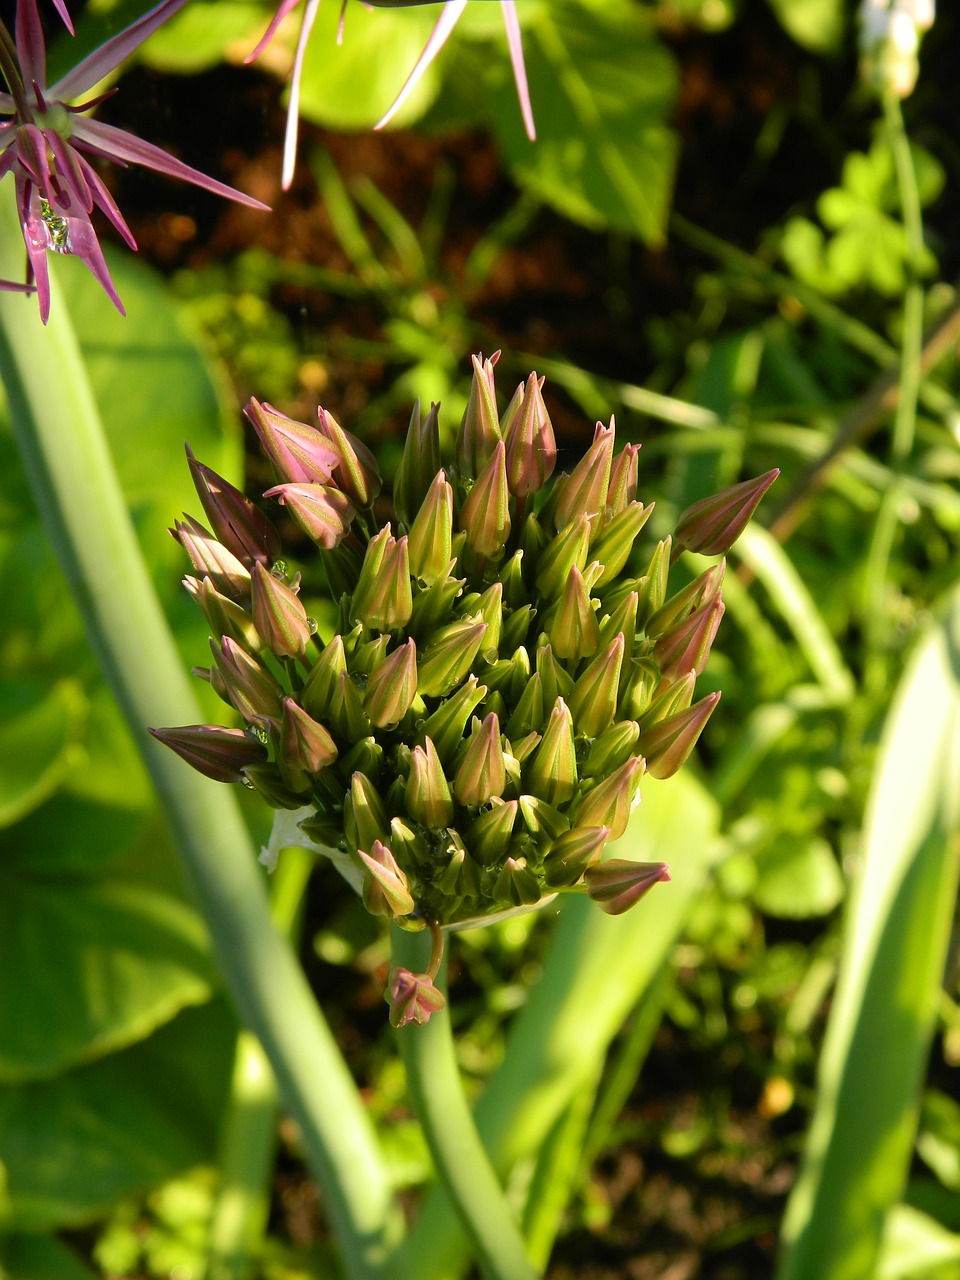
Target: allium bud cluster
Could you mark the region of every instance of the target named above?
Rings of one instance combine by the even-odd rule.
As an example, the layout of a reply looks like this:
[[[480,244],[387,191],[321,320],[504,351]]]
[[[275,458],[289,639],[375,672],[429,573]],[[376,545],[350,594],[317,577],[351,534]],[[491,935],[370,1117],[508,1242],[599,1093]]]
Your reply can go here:
[[[316,544],[338,612],[336,634],[322,644],[299,596],[299,577],[288,573],[274,525],[251,501],[191,456],[190,465],[209,528],[188,516],[173,530],[194,566],[186,585],[212,625],[212,665],[201,673],[246,723],[246,729],[199,726],[154,731],[193,766],[218,781],[245,781],[277,808],[310,809],[300,826],[311,839],[348,857],[362,881],[367,909],[413,928],[450,925],[537,903],[560,890],[587,889],[607,911],[622,911],[666,874],[662,864],[618,864],[602,877],[595,869],[606,843],[622,836],[645,772],[666,778],[684,763],[720,696],[693,697],[722,614],[722,562],[670,595],[671,539],[640,549],[636,542],[653,508],[638,499],[638,445],[616,446],[614,423],[598,424],[589,450],[569,474],[554,475],[558,453],[539,378],[532,373],[500,413],[494,380],[496,357],[474,359],[473,385],[450,463],[442,462],[436,404],[425,416],[415,407],[395,483],[391,519],[382,522],[378,468],[372,454],[321,408],[317,427],[305,426],[254,400],[246,411],[278,476],[268,492]],[[773,474],[684,514],[684,545],[726,549]]]

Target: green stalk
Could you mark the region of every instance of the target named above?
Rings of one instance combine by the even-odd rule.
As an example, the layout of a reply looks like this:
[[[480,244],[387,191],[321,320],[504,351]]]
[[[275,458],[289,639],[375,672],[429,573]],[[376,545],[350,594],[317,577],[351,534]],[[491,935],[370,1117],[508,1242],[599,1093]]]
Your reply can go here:
[[[0,369],[7,393],[13,428],[44,523],[82,613],[95,654],[141,750],[174,835],[199,909],[207,922],[225,980],[244,1023],[257,1035],[274,1067],[285,1103],[301,1127],[311,1169],[324,1189],[330,1219],[341,1248],[347,1273],[358,1280],[379,1274],[395,1234],[392,1201],[383,1162],[357,1090],[292,951],[272,924],[261,875],[234,794],[198,775],[147,735],[145,726],[192,723],[201,717],[146,569],[115,472],[66,305],[54,286],[51,323],[43,329],[33,300],[0,292]],[[0,245],[0,275],[12,277],[23,267],[19,229],[5,204]]]
[[[206,1280],[247,1280],[261,1250],[268,1218],[278,1102],[276,1080],[258,1039],[243,1028],[238,1034],[230,1096],[219,1163],[219,1185],[210,1232],[210,1257]],[[271,914],[278,929],[287,937],[297,935],[303,897],[313,864],[313,854],[300,847],[285,850],[271,881]]]
[[[469,1236],[483,1274],[490,1280],[535,1280],[536,1274],[528,1259],[522,1237],[479,1135],[463,1089],[455,1052],[448,1007],[432,1015],[424,1026],[410,1025],[396,1032],[406,1071],[410,1096],[433,1158],[436,1171]],[[395,927],[392,931],[392,963],[418,973],[426,970],[426,934],[412,934]],[[445,986],[445,964],[436,985]]]

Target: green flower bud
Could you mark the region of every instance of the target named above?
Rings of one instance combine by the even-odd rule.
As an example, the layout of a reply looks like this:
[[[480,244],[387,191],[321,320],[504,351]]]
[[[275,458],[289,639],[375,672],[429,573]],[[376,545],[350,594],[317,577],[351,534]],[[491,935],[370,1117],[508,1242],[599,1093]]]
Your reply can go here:
[[[542,896],[541,888],[536,876],[528,868],[523,858],[516,859],[507,857],[496,883],[495,894],[499,900],[517,906],[527,906],[537,903]]]
[[[296,593],[257,562],[254,566],[252,577],[252,603],[254,624],[265,646],[279,657],[299,658],[303,656],[311,631],[305,610]]]
[[[543,868],[547,886],[552,889],[568,887],[581,880],[585,872],[599,860],[603,849],[610,837],[610,828],[602,827],[578,827],[562,834],[555,840],[544,858]]]
[[[372,914],[395,918],[408,915],[414,911],[415,903],[409,889],[408,879],[388,846],[375,840],[368,855],[363,849],[358,849],[358,856],[365,869],[362,897],[365,906]]]
[[[638,610],[638,620],[642,626],[663,605],[666,595],[671,553],[671,540],[669,537],[657,544],[642,578],[642,584],[636,584],[639,599]]]
[[[474,729],[454,778],[454,793],[458,802],[469,807],[478,807],[502,796],[506,783],[506,770],[497,714],[491,713]]]
[[[630,759],[583,796],[576,807],[575,824],[581,827],[609,826],[611,840],[619,839],[624,833],[634,802],[638,795],[639,782],[644,770],[644,760],[635,757]]]
[[[621,720],[611,725],[593,741],[580,771],[584,778],[599,778],[606,777],[637,753],[637,744],[640,737],[640,726],[633,720]]]
[[[568,524],[546,547],[540,556],[537,565],[536,586],[545,599],[553,599],[560,595],[573,568],[577,567],[582,572],[586,566],[590,537],[590,526],[589,517],[585,515],[579,520]]]
[[[545,707],[552,707],[559,697],[569,701],[574,687],[573,679],[568,673],[556,660],[551,646],[547,643],[538,649],[536,659],[536,669],[541,681]]]
[[[422,654],[418,669],[418,689],[423,696],[441,697],[452,691],[467,675],[479,651],[487,630],[486,624],[465,620],[441,628]]]
[[[483,641],[484,654],[491,653],[495,655],[502,644],[501,640],[503,612],[502,603],[502,585],[496,581],[481,595],[471,594],[463,603],[460,616],[485,623],[488,628]]]
[[[247,598],[250,590],[250,573],[237,557],[225,547],[200,523],[186,515],[183,521],[176,521],[171,534],[181,545],[186,552],[193,566],[200,575],[209,577],[217,590],[234,599]]]
[[[394,483],[394,505],[398,518],[408,527],[412,524],[441,465],[438,418],[439,404],[432,404],[428,416],[421,421],[420,405],[418,400],[412,412],[400,465]]]
[[[644,720],[652,703],[660,681],[660,673],[657,664],[649,658],[633,658],[625,668],[621,681],[621,690],[619,710],[622,717],[638,720]]]
[[[317,429],[289,418],[269,405],[252,398],[244,412],[253,426],[266,453],[282,482],[312,486],[327,486],[341,459],[338,450],[332,446]]]
[[[499,350],[491,358],[472,357],[474,371],[469,398],[456,439],[455,450],[457,470],[461,476],[469,479],[479,476],[501,438],[501,433],[498,421],[494,373],[494,368],[500,356]]]
[[[460,527],[466,534],[468,544],[478,556],[493,558],[503,551],[511,526],[504,444],[500,441],[478,477],[463,505],[460,516]]]
[[[674,775],[686,761],[721,696],[718,690],[691,706],[655,724],[641,734],[640,747],[646,757],[647,771],[655,778],[664,779]]]
[[[407,536],[396,540],[390,536],[388,523],[383,531],[387,536],[381,540],[381,534],[371,542],[350,606],[351,620],[361,621],[365,627],[381,631],[395,631],[406,625],[412,614],[412,595]]]
[[[658,673],[654,692],[639,718],[644,728],[649,729],[655,724],[689,707],[693,699],[696,681],[696,673],[692,669],[678,679],[660,678]],[[652,669],[656,664],[650,664]]]
[[[521,549],[517,549],[500,571],[499,578],[503,588],[504,596],[504,602],[510,609],[519,611],[524,608],[531,608],[528,602],[529,592],[524,580],[522,566],[525,552]]]
[[[336,736],[350,743],[354,743],[370,734],[371,723],[364,709],[362,695],[352,676],[345,670],[338,675],[336,686],[327,716],[331,728]]]
[[[430,844],[409,823],[399,816],[391,818],[389,844],[402,864],[411,867],[421,867],[427,865],[431,856]]]
[[[535,618],[537,610],[528,604],[518,608],[513,609],[503,623],[500,647],[508,652],[512,652],[524,644],[527,639],[531,622]]]
[[[350,778],[350,787],[344,803],[344,833],[348,848],[353,852],[372,849],[376,842],[388,842],[390,825],[384,803],[376,786],[366,775],[356,770]]]
[[[440,761],[433,743],[429,737],[425,737],[424,745],[414,747],[411,757],[410,771],[406,787],[406,806],[409,816],[430,829],[447,828],[452,821],[454,813],[453,798]]]
[[[724,604],[718,596],[699,608],[672,631],[660,638],[654,647],[653,654],[664,676],[676,676],[691,670],[700,676],[704,668],[724,610]]]
[[[262,742],[253,734],[247,731],[211,725],[194,725],[175,728],[149,729],[151,735],[173,750],[187,763],[206,777],[225,783],[242,782],[244,768],[258,762],[267,762],[267,752]]]
[[[628,442],[617,456],[613,457],[607,498],[607,510],[611,517],[615,517],[626,508],[635,502],[638,482],[638,457],[640,446]]]
[[[390,1023],[395,1028],[401,1028],[413,1023],[421,1026],[428,1021],[431,1015],[443,1009],[446,1002],[442,993],[435,987],[429,974],[415,974],[401,967],[391,969],[385,994],[385,998],[390,1006]]]
[[[511,739],[523,736],[543,725],[546,720],[546,701],[544,697],[542,682],[538,673],[534,673],[527,681],[514,710],[506,725],[506,731]]]
[[[484,811],[467,827],[464,836],[470,855],[482,866],[492,865],[505,857],[509,848],[518,810],[518,802],[514,800],[502,801],[494,801],[491,808]]]
[[[217,670],[221,677],[230,700],[247,722],[257,722],[280,718],[282,690],[275,677],[228,636],[224,636],[219,646],[211,639],[210,644]]]
[[[524,771],[525,790],[556,806],[570,800],[576,791],[578,779],[572,716],[562,697],[558,697],[551,713],[540,744],[528,762]]]
[[[674,628],[692,614],[695,610],[717,598],[720,592],[725,570],[725,560],[716,565],[712,566],[667,600],[649,619],[645,627],[648,637],[657,638]]]
[[[446,577],[451,566],[453,531],[453,491],[442,470],[436,475],[409,531],[409,552],[411,573],[428,585]]]
[[[293,699],[284,697],[279,734],[278,767],[285,782],[295,791],[305,791],[310,784],[310,777],[324,770],[337,759],[338,750],[328,731],[305,712]]]
[[[636,538],[655,508],[652,503],[644,507],[641,503],[632,502],[622,509],[605,525],[600,535],[590,547],[589,558],[600,562],[603,568],[595,585],[599,587],[613,581],[620,573],[628,561]]]
[[[687,508],[679,518],[674,536],[676,547],[707,555],[725,554],[741,534],[765,494],[779,475],[779,469],[774,469],[762,475],[732,486]]]
[[[551,641],[553,650],[558,658],[576,661],[592,656],[599,646],[599,626],[584,578],[575,564],[571,569],[564,591],[547,624],[547,631]]]
[[[551,843],[570,829],[569,819],[556,808],[538,797],[530,795],[521,795],[519,803],[525,826],[530,835]]]
[[[602,618],[600,625],[600,645],[603,652],[617,635],[623,637],[623,659],[628,662],[633,655],[637,630],[637,615],[639,603],[639,596],[635,590],[630,590],[613,610]]]
[[[438,755],[444,763],[451,761],[463,735],[474,710],[484,699],[488,692],[488,686],[479,684],[475,675],[470,675],[463,684],[444,701],[423,724],[423,734],[432,740]]]
[[[558,530],[585,517],[589,519],[592,529],[604,515],[607,498],[615,433],[614,419],[607,429],[598,422],[593,444],[584,457],[562,484],[555,514],[555,523]]]
[[[615,859],[610,859],[586,871],[585,879],[590,897],[608,914],[621,915],[643,897],[657,883],[670,881],[666,863],[641,863]]]
[[[354,436],[343,429],[333,416],[327,410],[320,408],[318,414],[320,432],[337,452],[339,461],[333,473],[338,485],[357,507],[369,507],[381,490],[381,478],[374,454]]]
[[[327,644],[314,664],[300,692],[300,702],[310,715],[318,720],[326,719],[331,711],[334,700],[338,693],[338,682],[340,675],[347,672],[343,638],[338,634]]]
[[[280,557],[281,547],[279,535],[270,521],[244,494],[226,481],[210,468],[198,462],[187,445],[186,450],[188,463],[197,493],[217,539],[249,569],[256,562],[269,564]]]
[[[456,898],[460,903],[464,898],[473,899],[479,894],[481,882],[478,864],[461,845],[452,850],[448,863],[437,881],[437,887],[444,895]]]
[[[204,577],[202,582],[189,576],[184,579],[184,585],[191,597],[200,607],[213,633],[219,636],[228,635],[249,652],[257,654],[262,646],[260,637],[251,615],[236,602],[218,591],[209,577]]]
[[[244,784],[259,793],[269,806],[276,809],[298,810],[304,806],[304,796],[285,784],[276,765],[265,763],[256,763],[243,767]]]
[[[355,509],[351,501],[337,489],[322,484],[284,483],[265,491],[264,496],[275,498],[288,509],[299,526],[320,548],[334,549],[346,535],[355,514]]]
[[[518,498],[524,498],[540,490],[554,472],[557,453],[554,432],[541,394],[543,382],[535,373],[530,373],[521,401],[505,430],[506,465],[507,479],[511,493]]]
[[[372,724],[381,728],[392,727],[400,722],[412,704],[417,691],[416,645],[411,637],[406,643],[394,651],[374,672],[368,681],[364,702],[364,709]]]
[[[592,661],[582,672],[569,696],[569,705],[573,718],[576,733],[595,738],[612,722],[616,714],[620,676],[625,644],[623,633],[619,631],[613,639]]]

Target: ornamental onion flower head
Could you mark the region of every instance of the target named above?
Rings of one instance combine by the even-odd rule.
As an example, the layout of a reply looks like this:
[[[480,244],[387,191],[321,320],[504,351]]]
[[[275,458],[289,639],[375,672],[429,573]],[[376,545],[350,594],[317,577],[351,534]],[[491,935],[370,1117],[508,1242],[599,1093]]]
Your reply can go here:
[[[639,537],[652,508],[637,498],[637,446],[616,444],[614,423],[597,425],[592,446],[568,474],[553,475],[556,451],[540,379],[532,374],[499,416],[492,360],[480,360],[454,459],[441,457],[437,405],[425,419],[415,410],[390,509],[382,500],[372,458],[347,433],[307,426],[254,403],[248,408],[277,476],[267,493],[284,505],[315,545],[337,607],[336,634],[321,642],[266,516],[253,520],[231,488],[191,458],[191,467],[205,511],[230,546],[188,517],[173,530],[193,563],[188,587],[211,621],[225,620],[205,676],[246,725],[244,729],[189,728],[156,730],[156,736],[212,779],[245,781],[275,807],[299,811],[290,818],[348,868],[369,910],[410,929],[455,927],[544,902],[559,892],[590,892],[607,911],[622,911],[667,875],[664,867],[619,862],[601,876],[603,847],[623,835],[645,772],[666,778],[684,764],[720,695],[692,700],[722,613],[722,563],[669,596],[670,538],[644,548]],[[430,989],[435,970],[426,974],[394,973],[388,994],[394,1022],[423,1021],[438,1005]],[[360,457],[369,480],[358,485],[352,468]]]
[[[103,96],[75,104],[74,99],[86,94],[118,66],[186,0],[165,0],[97,49],[51,85],[47,84],[45,43],[36,0],[17,0],[14,47],[4,38],[2,68],[10,92],[0,94],[0,116],[11,117],[0,124],[0,178],[13,171],[20,219],[28,257],[26,289],[36,288],[41,318],[45,324],[49,316],[50,298],[47,251],[80,257],[121,313],[125,312],[110,276],[90,215],[96,205],[132,250],[137,245],[117,206],[87,156],[105,157],[121,165],[139,164],[258,209],[266,206],[182,163],[159,148],[113,126],[89,118],[84,114],[103,101]]]

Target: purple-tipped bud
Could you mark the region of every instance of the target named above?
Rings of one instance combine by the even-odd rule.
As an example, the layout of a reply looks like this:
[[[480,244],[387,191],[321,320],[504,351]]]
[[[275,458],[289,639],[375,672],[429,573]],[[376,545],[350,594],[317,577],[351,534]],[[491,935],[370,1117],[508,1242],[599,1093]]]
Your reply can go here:
[[[248,723],[280,719],[283,690],[271,673],[246,652],[228,636],[224,636],[220,646],[211,639],[210,643],[217,669],[232,703]]]
[[[599,626],[586,583],[579,569],[574,565],[571,569],[565,588],[559,602],[553,611],[547,629],[555,654],[562,659],[575,661],[593,656],[599,646]]]
[[[254,566],[252,578],[252,607],[254,623],[265,646],[279,657],[299,658],[303,656],[312,632],[305,610],[296,593],[263,567],[258,561]]]
[[[291,698],[283,698],[283,706],[279,737],[278,766],[287,783],[295,790],[303,790],[309,783],[310,779],[337,759],[338,753],[336,745],[327,729],[316,721]]]
[[[655,724],[689,708],[693,700],[697,675],[696,671],[690,670],[676,679],[660,679],[658,675],[656,684],[643,710],[641,718],[645,729],[649,729]]]
[[[474,371],[469,398],[456,439],[455,452],[457,470],[462,477],[475,478],[480,474],[501,437],[497,411],[494,369],[500,355],[499,351],[489,358],[472,357]]]
[[[559,534],[549,542],[537,561],[536,586],[545,598],[552,599],[560,595],[574,565],[582,571],[586,568],[590,537],[590,526],[589,517],[584,515],[579,521],[567,524]]]
[[[611,642],[596,656],[579,677],[569,698],[569,706],[573,716],[576,733],[595,738],[612,723],[616,713],[620,675],[625,645],[623,633],[617,633]]]
[[[388,846],[377,840],[372,845],[369,854],[360,849],[357,854],[365,869],[362,894],[364,905],[371,914],[385,916],[392,919],[408,915],[414,911],[415,903],[410,891],[407,878]]]
[[[388,537],[380,544],[376,538],[369,544],[368,553],[350,607],[350,618],[362,622],[366,628],[385,632],[398,630],[410,620],[413,605],[407,537],[391,538],[388,525],[384,527]]]
[[[673,538],[677,547],[706,555],[725,554],[739,537],[766,492],[778,477],[780,469],[774,469],[758,477],[739,483],[688,507],[679,518]]]
[[[429,414],[421,421],[419,401],[416,401],[409,425],[402,458],[394,483],[394,506],[399,520],[410,527],[441,465],[440,456],[438,419],[439,404],[432,404]]]
[[[589,558],[600,562],[604,569],[594,585],[599,587],[612,582],[621,572],[628,562],[636,537],[651,515],[655,506],[651,503],[644,507],[641,503],[634,502],[627,505],[604,526],[600,535],[590,547]]]
[[[410,771],[406,787],[406,806],[409,816],[426,827],[435,830],[449,826],[453,819],[454,807],[450,788],[432,740],[426,736],[423,746],[416,746],[411,755]]]
[[[641,735],[640,748],[646,759],[648,772],[655,778],[665,779],[677,772],[687,759],[720,698],[721,694],[717,690],[686,709],[655,724]]]
[[[265,491],[264,496],[276,498],[280,503],[286,506],[299,526],[320,548],[329,550],[337,547],[346,535],[355,515],[355,509],[348,497],[339,490],[327,485],[311,483],[285,483]]]
[[[482,644],[487,630],[486,624],[465,620],[441,628],[421,655],[418,670],[418,690],[424,696],[441,697],[452,691],[468,674]]]
[[[338,633],[326,646],[314,664],[312,669],[300,692],[300,701],[305,708],[315,719],[326,719],[330,712],[337,692],[339,675],[347,672],[347,667],[342,637]]]
[[[584,778],[605,777],[621,766],[632,756],[637,754],[637,744],[640,737],[640,728],[636,721],[628,720],[620,720],[611,725],[598,737],[592,743],[580,772]]]
[[[638,456],[641,445],[629,443],[613,458],[607,497],[607,510],[611,516],[615,516],[636,500],[638,480]]]
[[[300,485],[328,486],[334,471],[341,461],[341,454],[316,428],[289,418],[268,404],[251,399],[244,411],[259,437],[265,453],[272,463],[281,482]]]
[[[577,805],[575,820],[576,826],[606,826],[610,828],[610,839],[617,840],[623,835],[639,789],[640,780],[644,771],[645,761],[634,756],[585,795]]]
[[[660,667],[661,673],[665,677],[677,676],[692,670],[701,675],[704,668],[724,610],[723,600],[717,597],[699,608],[672,631],[658,640],[652,653]]]
[[[395,967],[390,972],[385,998],[390,1006],[390,1023],[395,1028],[400,1028],[414,1022],[421,1026],[428,1021],[431,1015],[443,1009],[446,1003],[443,994],[435,987],[429,973],[416,974],[402,967]]]
[[[511,528],[511,524],[504,444],[500,441],[478,477],[463,505],[460,515],[460,527],[466,534],[468,544],[479,556],[494,557],[503,551]]]
[[[572,716],[562,697],[558,697],[539,745],[524,769],[525,789],[555,806],[572,799],[577,787],[578,778]]]
[[[343,429],[332,415],[321,407],[318,411],[319,431],[337,452],[340,459],[333,474],[337,484],[358,507],[369,507],[381,490],[381,479],[375,455],[353,435]]]
[[[207,466],[198,462],[188,445],[186,449],[188,463],[197,493],[217,539],[248,567],[257,562],[268,564],[281,556],[281,545],[279,535],[270,521],[245,495]]]
[[[542,397],[543,378],[538,379],[536,373],[530,373],[519,409],[510,421],[505,433],[507,479],[510,491],[515,497],[524,498],[542,488],[554,471],[557,453],[553,428]]]
[[[409,531],[410,570],[413,575],[429,585],[446,577],[451,563],[453,528],[453,491],[443,471],[438,471]]]
[[[506,783],[506,770],[497,714],[491,712],[474,730],[454,779],[454,793],[460,804],[470,807],[478,807],[502,796]]]
[[[520,809],[526,830],[541,843],[550,844],[570,829],[569,819],[556,808],[540,798],[528,794],[520,795]]]
[[[356,770],[351,776],[350,787],[344,805],[344,832],[348,847],[355,852],[364,849],[371,850],[376,842],[387,842],[389,838],[389,819],[383,801],[377,788],[367,775]]]
[[[721,560],[718,564],[711,566],[686,586],[667,599],[664,603],[648,620],[644,629],[647,635],[655,639],[673,629],[697,609],[715,599],[720,593],[725,571],[725,560]]]
[[[224,546],[199,522],[185,515],[184,520],[175,522],[175,528],[170,530],[171,535],[181,544],[199,575],[209,577],[217,590],[232,598],[242,598],[247,596],[250,590],[250,574],[246,567],[228,548]]]
[[[266,762],[267,752],[263,744],[252,734],[243,730],[210,725],[196,725],[148,730],[155,738],[174,751],[198,772],[216,781],[227,783],[242,782],[244,767],[259,762]]]
[[[364,699],[364,709],[372,724],[381,728],[393,727],[399,723],[412,704],[417,691],[416,645],[411,637],[406,643],[395,650],[373,673],[369,678]]]
[[[536,876],[527,866],[523,858],[515,859],[507,856],[496,882],[495,893],[498,901],[509,903],[515,906],[529,906],[538,902],[542,896],[541,888]]]
[[[509,846],[518,810],[518,803],[515,799],[504,802],[498,802],[484,812],[466,829],[464,836],[470,855],[482,866],[491,865],[504,857]]]
[[[558,530],[587,516],[592,528],[605,512],[609,483],[615,432],[614,418],[607,429],[598,423],[593,444],[571,473],[563,482],[555,512],[555,523]]]
[[[610,828],[602,827],[579,827],[561,834],[554,842],[544,859],[543,869],[548,887],[556,889],[568,887],[580,881],[586,871],[598,861],[605,845],[610,837]]]
[[[461,741],[467,725],[474,711],[487,695],[489,686],[478,684],[476,676],[470,675],[467,680],[438,707],[424,723],[423,732],[433,740],[439,758],[445,763],[451,760]]]
[[[184,584],[189,594],[202,611],[214,635],[220,636],[229,635],[250,652],[257,653],[261,647],[261,639],[251,616],[238,603],[219,592],[209,577],[204,577],[202,582],[189,576],[184,579]]]
[[[655,884],[670,881],[666,863],[647,863],[610,859],[604,863],[588,869],[584,875],[589,895],[608,915],[621,915],[648,893]]]

